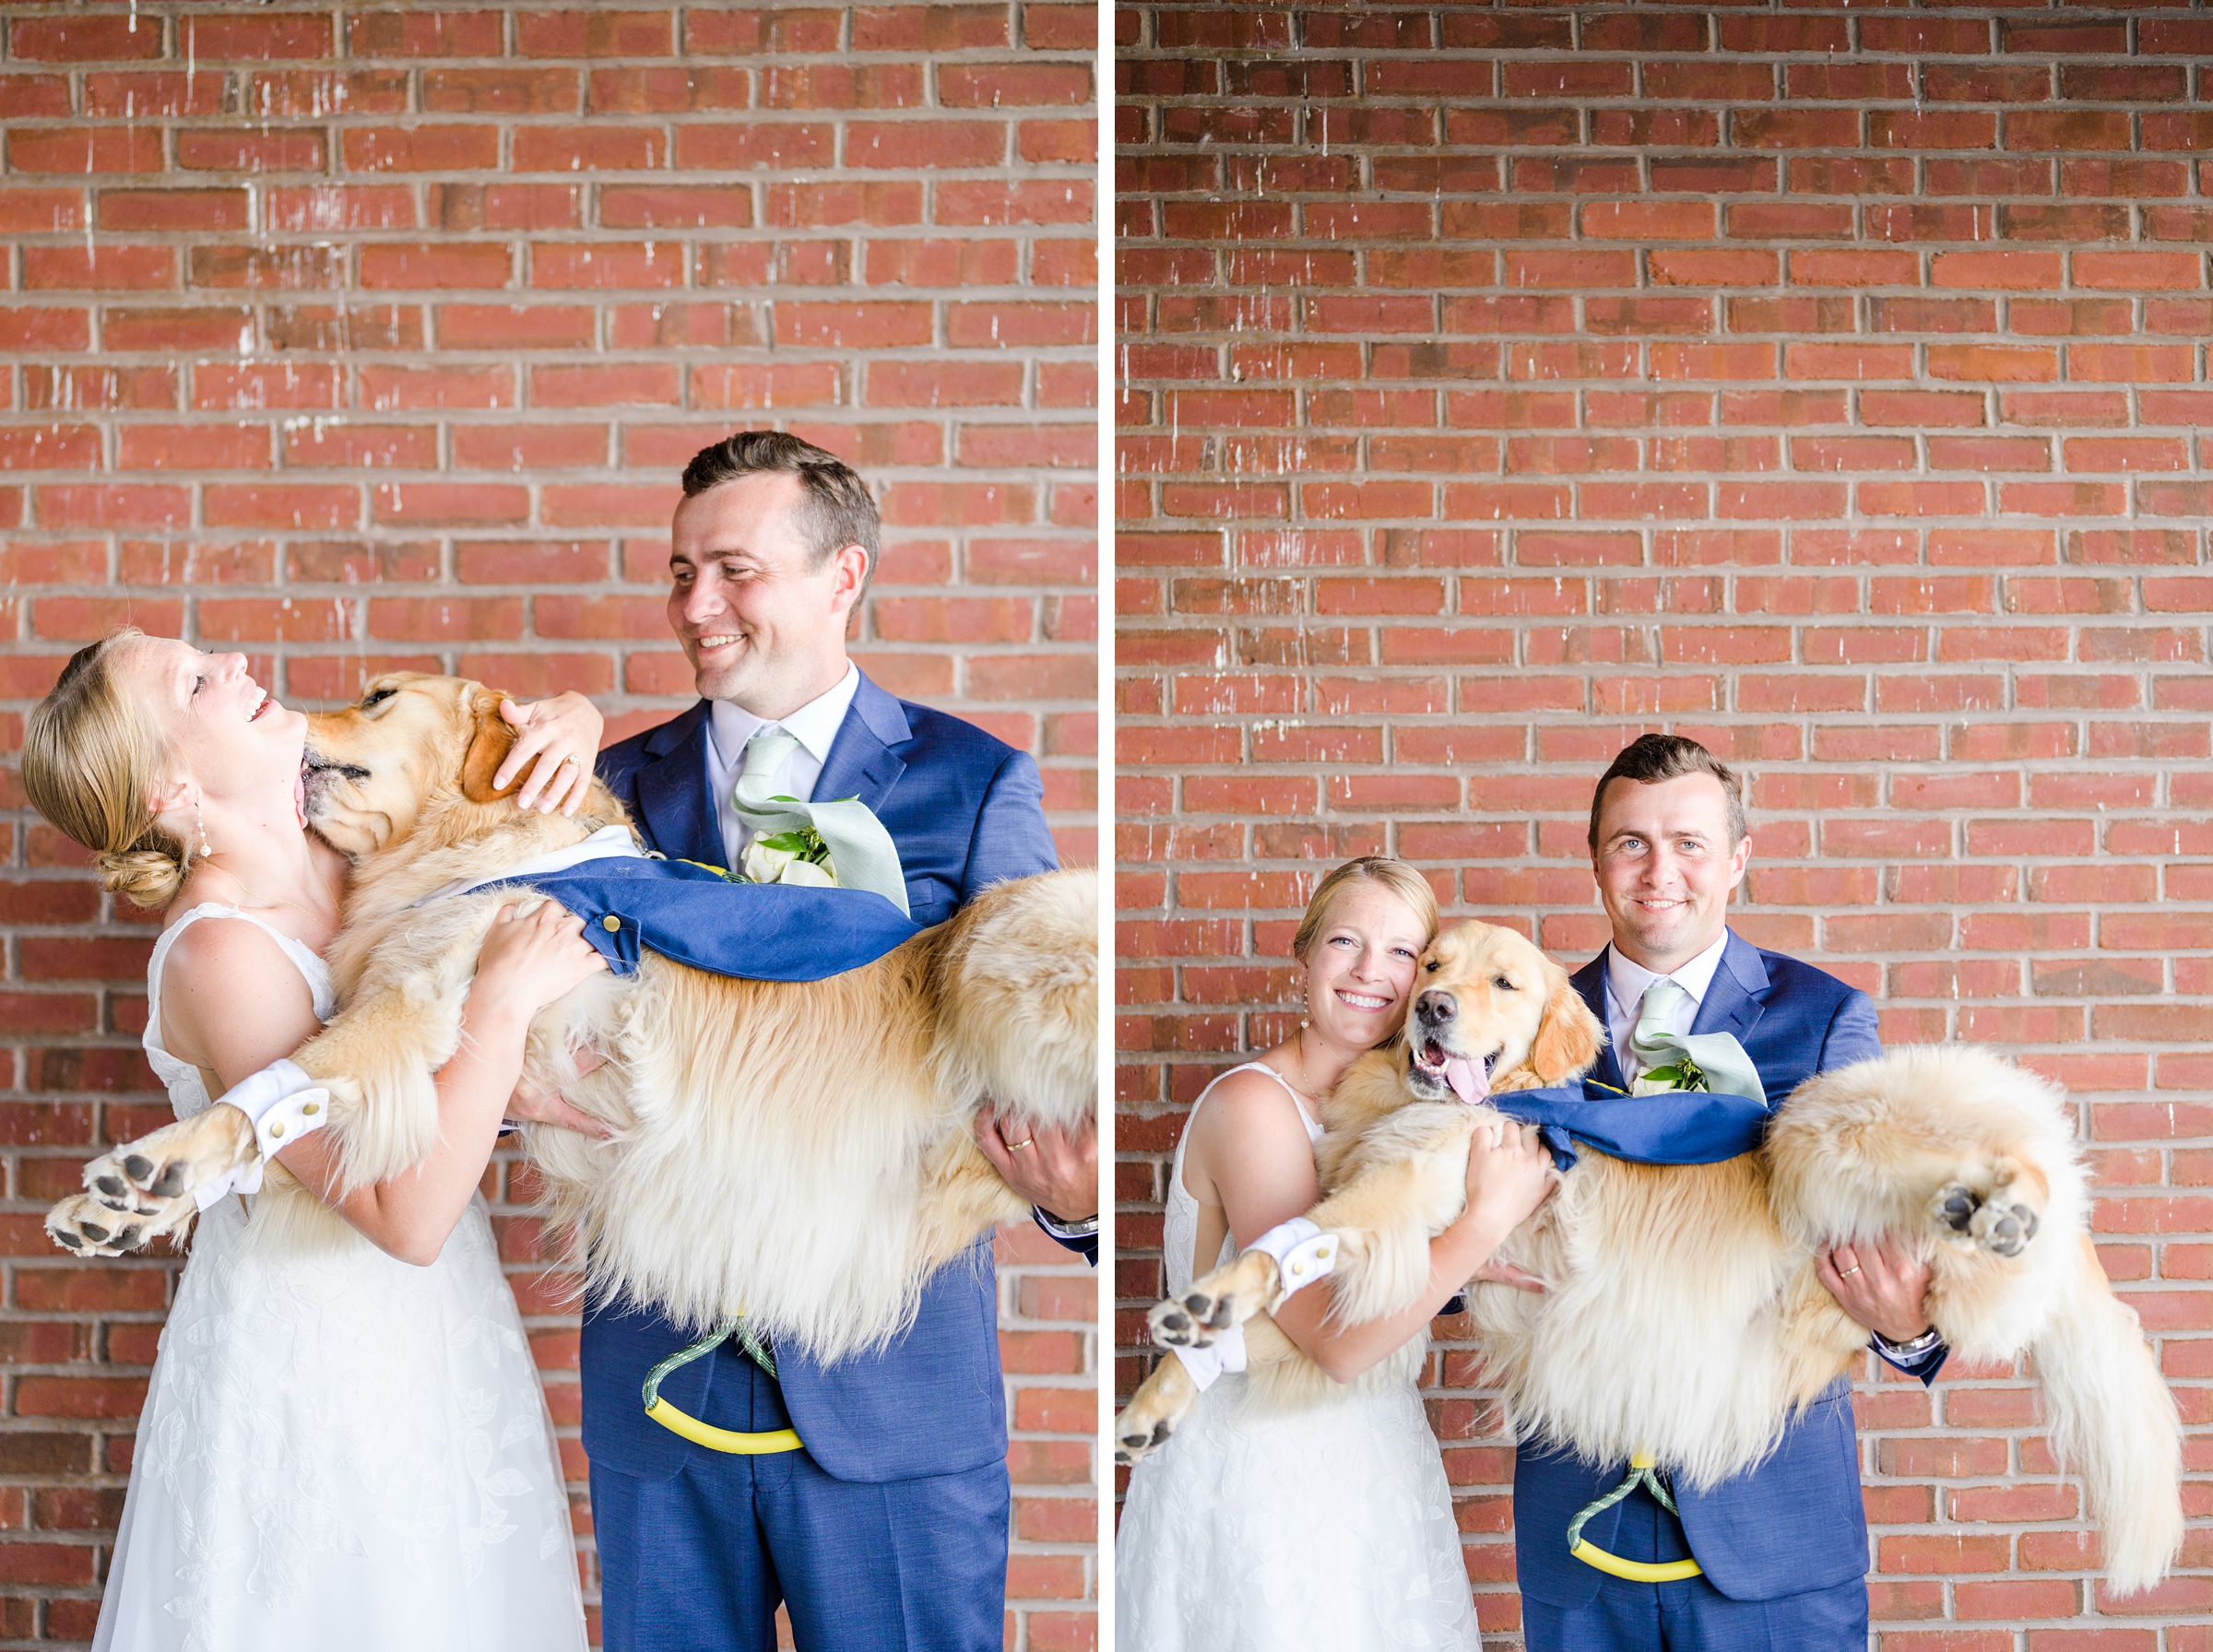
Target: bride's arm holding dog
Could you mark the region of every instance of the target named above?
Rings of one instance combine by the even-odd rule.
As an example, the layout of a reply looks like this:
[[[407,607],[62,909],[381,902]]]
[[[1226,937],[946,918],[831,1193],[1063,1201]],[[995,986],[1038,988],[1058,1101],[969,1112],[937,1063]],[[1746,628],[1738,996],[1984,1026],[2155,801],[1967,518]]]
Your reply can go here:
[[[1422,1331],[1437,1312],[1489,1262],[1502,1241],[1541,1202],[1555,1179],[1550,1162],[1532,1132],[1504,1127],[1477,1130],[1467,1158],[1465,1207],[1458,1217],[1429,1241],[1428,1277],[1417,1296],[1396,1310],[1354,1323],[1338,1312],[1327,1280],[1294,1296],[1272,1315],[1278,1328],[1335,1381],[1349,1382],[1379,1363]],[[1312,1148],[1282,1088],[1254,1073],[1225,1079],[1196,1122],[1185,1162],[1186,1182],[1202,1207],[1219,1207],[1239,1250],[1284,1221],[1311,1211],[1322,1199]]]
[[[461,1045],[436,1075],[438,1142],[434,1154],[413,1170],[380,1182],[348,1186],[336,1140],[321,1133],[305,1137],[274,1155],[285,1170],[387,1254],[420,1266],[434,1261],[479,1182],[522,1068],[531,1017],[606,965],[581,938],[581,922],[547,903],[525,919],[506,906],[493,918],[464,1006]],[[266,935],[252,925],[200,924],[181,938],[164,1011],[172,1051],[218,1076],[220,1093],[292,1051],[317,1029],[303,979]],[[242,1002],[262,1007],[266,1013],[250,1018],[237,1013]]]
[[[546,902],[526,917],[513,904],[500,908],[486,937],[463,1009],[461,1044],[436,1075],[439,1139],[432,1156],[410,1172],[361,1187],[344,1188],[337,1144],[321,1135],[310,1136],[275,1156],[289,1172],[386,1253],[420,1267],[433,1263],[477,1187],[503,1119],[514,1113],[531,1022],[538,1012],[607,967],[604,959],[582,938],[582,920]],[[540,1097],[525,1110],[542,1111],[549,1097]]]

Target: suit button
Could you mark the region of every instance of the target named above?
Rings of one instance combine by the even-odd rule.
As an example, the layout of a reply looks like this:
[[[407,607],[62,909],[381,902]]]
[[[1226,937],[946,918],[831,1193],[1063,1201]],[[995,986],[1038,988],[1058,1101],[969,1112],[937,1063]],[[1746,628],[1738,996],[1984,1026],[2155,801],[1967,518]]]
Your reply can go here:
[[[610,933],[619,932],[621,926],[620,916],[610,914],[602,918],[602,926]]]

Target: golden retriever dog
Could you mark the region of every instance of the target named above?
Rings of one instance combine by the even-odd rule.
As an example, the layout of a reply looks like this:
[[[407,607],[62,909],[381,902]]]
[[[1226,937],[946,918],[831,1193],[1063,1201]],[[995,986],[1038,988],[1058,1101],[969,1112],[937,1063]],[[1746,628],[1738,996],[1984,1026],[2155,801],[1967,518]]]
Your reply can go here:
[[[1926,1304],[1932,1321],[1960,1357],[1983,1364],[2031,1354],[2055,1448],[2084,1479],[2113,1588],[2129,1593],[2157,1582],[2181,1548],[2180,1420],[2133,1312],[2113,1297],[2088,1234],[2089,1197],[2063,1092],[1991,1054],[1970,1046],[1910,1048],[1811,1078],[1791,1094],[1758,1150],[1710,1165],[1650,1166],[1618,1161],[1585,1146],[1554,1194],[1497,1254],[1548,1282],[1543,1294],[1502,1287],[1470,1291],[1470,1312],[1491,1380],[1504,1389],[1518,1433],[1564,1441],[1598,1464],[1648,1453],[1678,1479],[1705,1488],[1753,1466],[1771,1451],[1792,1417],[1864,1358],[1868,1338],[1817,1281],[1814,1257],[1822,1246],[1895,1233],[1919,1235],[1935,1269]],[[1427,1243],[1462,1210],[1467,1139],[1489,1107],[1460,1101],[1446,1075],[1455,1060],[1485,1066],[1493,1092],[1560,1084],[1593,1059],[1603,1032],[1557,964],[1514,931],[1470,922],[1443,932],[1422,959],[1415,1010],[1399,1039],[1357,1061],[1322,1104],[1318,1158],[1325,1197],[1309,1218],[1336,1238],[1331,1317],[1354,1325],[1394,1313],[1416,1299],[1428,1276]],[[1284,1286],[1274,1257],[1250,1249],[1151,1311],[1154,1339],[1165,1346],[1202,1346],[1242,1323],[1256,1398],[1279,1406],[1325,1403],[1332,1384],[1265,1316]],[[1117,1421],[1118,1457],[1133,1462],[1159,1446],[1201,1394],[1178,1360],[1163,1359]],[[1402,1380],[1426,1350],[1419,1338],[1361,1381]]]
[[[599,1284],[703,1330],[741,1314],[763,1335],[827,1361],[882,1344],[910,1320],[923,1280],[991,1226],[1029,1213],[973,1143],[973,1115],[987,1100],[1013,1119],[1075,1127],[1096,1109],[1097,899],[1095,875],[1059,871],[1002,884],[871,964],[816,983],[772,984],[704,974],[647,952],[632,978],[598,974],[539,1014],[532,1028],[526,1073],[614,1128],[611,1142],[540,1126],[526,1132],[552,1210]],[[455,1052],[479,946],[501,904],[542,901],[515,888],[424,898],[571,845],[627,817],[597,782],[576,819],[521,811],[491,780],[512,738],[495,693],[466,679],[399,673],[376,678],[356,706],[311,720],[307,809],[314,829],[352,858],[341,933],[328,956],[342,1008],[293,1060],[330,1093],[329,1121],[349,1186],[387,1179],[425,1159],[437,1139],[433,1072]],[[89,1194],[57,1206],[47,1225],[70,1248],[112,1254],[188,1220],[195,1188],[255,1154],[245,1115],[219,1105],[133,1142],[87,1167]],[[340,1239],[339,1220],[273,1165],[254,1220]],[[579,1073],[585,1051],[606,1056],[605,1066]]]

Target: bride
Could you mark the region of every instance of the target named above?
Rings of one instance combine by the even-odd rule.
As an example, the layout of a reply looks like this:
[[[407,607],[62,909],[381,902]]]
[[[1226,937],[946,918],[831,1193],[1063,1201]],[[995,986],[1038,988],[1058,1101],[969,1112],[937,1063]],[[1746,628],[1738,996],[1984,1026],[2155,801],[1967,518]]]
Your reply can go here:
[[[1253,1401],[1242,1375],[1224,1375],[1165,1447],[1133,1469],[1117,1543],[1117,1639],[1149,1652],[1370,1652],[1403,1648],[1469,1652],[1480,1644],[1440,1454],[1414,1381],[1348,1389],[1309,1411],[1266,1411]],[[1295,1039],[1219,1076],[1195,1102],[1171,1167],[1163,1234],[1168,1294],[1320,1198],[1311,1143],[1320,1134],[1314,1105],[1357,1056],[1398,1032],[1415,992],[1416,966],[1438,926],[1436,901],[1425,879],[1402,861],[1374,856],[1340,866],[1320,884],[1292,944],[1306,990],[1306,1017]],[[1535,1287],[1511,1269],[1485,1268],[1493,1250],[1549,1191],[1551,1164],[1531,1131],[1478,1136],[1469,1157],[1466,1211],[1431,1244],[1430,1284],[1418,1304],[1398,1316],[1348,1328],[1330,1324],[1327,1280],[1301,1292],[1272,1315],[1277,1325],[1337,1381],[1350,1383],[1416,1335],[1473,1276]]]
[[[531,1015],[604,965],[570,919],[550,905],[493,927],[469,992],[462,1047],[440,1073],[441,1148],[418,1173],[339,1196],[335,1151],[310,1134],[277,1158],[350,1223],[337,1245],[287,1236],[232,1197],[204,1211],[160,1343],[94,1642],[96,1652],[269,1652],[304,1646],[582,1652],[585,1631],[565,1491],[545,1402],[478,1189],[504,1113],[576,1126],[584,1121],[556,1097],[514,1096]],[[48,820],[97,855],[106,887],[166,912],[149,962],[146,1053],[182,1117],[305,1041],[335,1009],[321,953],[337,931],[344,859],[305,832],[299,796],[305,719],[263,693],[243,659],[126,631],[77,653],[26,725],[22,767],[26,792]],[[601,723],[586,701],[570,696],[509,711],[523,728],[501,781],[538,757],[524,790],[541,809],[582,801]]]

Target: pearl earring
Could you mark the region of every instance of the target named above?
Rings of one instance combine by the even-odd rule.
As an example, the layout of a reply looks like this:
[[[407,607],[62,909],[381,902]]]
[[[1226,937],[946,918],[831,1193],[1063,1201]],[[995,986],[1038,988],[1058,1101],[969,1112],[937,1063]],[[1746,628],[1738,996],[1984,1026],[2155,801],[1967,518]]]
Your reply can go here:
[[[195,800],[195,821],[199,837],[199,845],[198,854],[204,858],[211,856],[212,850],[205,827],[204,816],[199,803]]]

